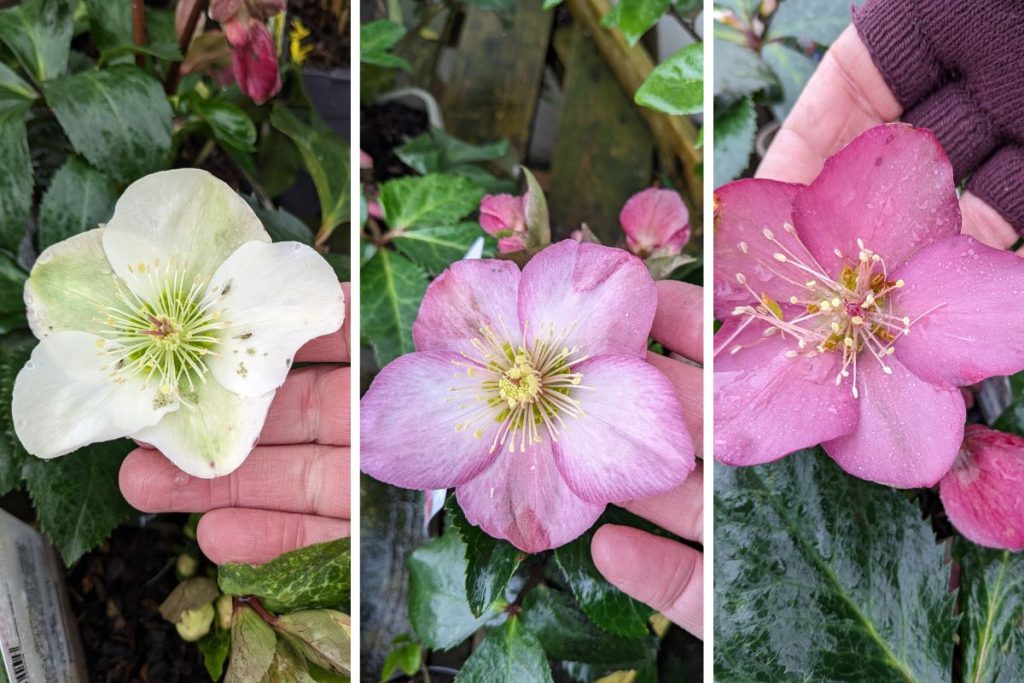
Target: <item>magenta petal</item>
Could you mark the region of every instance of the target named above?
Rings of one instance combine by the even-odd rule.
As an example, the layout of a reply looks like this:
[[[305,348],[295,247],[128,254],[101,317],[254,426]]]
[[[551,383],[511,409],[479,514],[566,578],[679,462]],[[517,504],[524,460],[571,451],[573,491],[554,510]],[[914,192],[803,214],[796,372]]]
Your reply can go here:
[[[263,103],[279,91],[281,87],[281,82],[277,55],[273,38],[265,24],[251,19],[247,25],[242,25],[238,19],[224,24],[225,33],[232,46],[232,72],[241,90],[257,104]]]
[[[494,457],[489,451],[498,427],[493,418],[483,415],[467,426],[480,404],[473,397],[479,390],[479,380],[468,377],[465,370],[455,365],[462,357],[451,353],[412,353],[399,358],[380,372],[361,401],[361,465],[364,472],[382,481],[405,488],[436,489],[458,485],[479,473]]]
[[[592,526],[604,509],[605,505],[588,502],[576,496],[561,476],[552,455],[550,442],[546,437],[543,442],[529,446],[526,451],[511,453],[504,449],[499,452],[492,465],[476,477],[457,488],[458,501],[470,523],[479,526],[491,536],[507,540],[525,552],[534,553],[560,546],[575,539]]]
[[[764,337],[765,324],[758,322],[749,323],[744,329],[740,320],[734,318],[727,321],[715,336],[714,386],[715,454],[718,460],[730,465],[755,465],[775,460],[799,449],[809,447],[854,430],[857,423],[857,407],[848,383],[838,387],[834,382],[842,360],[839,354],[828,353],[809,358],[803,355],[787,359],[786,353],[796,348],[796,343],[777,334]],[[745,347],[733,353],[737,346]]]
[[[929,487],[937,483],[953,464],[963,437],[966,408],[959,389],[938,387],[919,378],[892,356],[886,359],[893,372],[888,376],[872,357],[858,359],[857,376],[859,392],[859,422],[855,432],[822,444],[826,451],[844,470],[860,478],[900,488]]]
[[[958,459],[948,474],[940,481],[940,496],[945,510],[955,527],[971,541],[989,547],[1007,549],[1015,552],[1024,549],[1024,496],[1020,495],[1024,487],[1024,438],[996,431],[978,424],[972,424],[967,427],[963,446]]]
[[[1024,260],[1014,253],[991,248],[968,236],[958,236],[925,246],[891,276],[904,280],[905,286],[894,294],[894,311],[911,319],[910,333],[898,339],[894,346],[897,357],[918,376],[933,383],[947,385],[970,385],[992,376],[1013,374],[1024,369],[1024,315],[1017,314],[1024,291]]]
[[[891,270],[922,246],[959,233],[961,219],[951,164],[932,132],[902,124],[886,124],[869,129],[827,160],[821,173],[795,200],[793,210],[796,227],[801,238],[829,274],[836,276],[846,262],[857,259],[859,237],[866,247],[880,255]],[[834,249],[839,249],[844,256],[836,256]]]
[[[480,208],[480,226],[489,234],[496,237],[499,232],[506,231],[517,233],[526,231],[526,223],[524,201],[524,197],[505,194],[485,195],[481,201]]]
[[[632,252],[642,255],[647,255],[662,248],[671,254],[677,254],[689,238],[690,230],[688,220],[688,211],[679,194],[671,190],[651,188],[634,195],[627,201],[620,213],[619,219],[627,238],[627,244]]]
[[[750,303],[753,299],[748,289],[737,281],[737,275],[744,275],[749,286],[759,296],[764,293],[780,302],[784,302],[794,295],[803,297],[805,293],[802,288],[777,276],[779,264],[773,258],[780,248],[766,237],[764,231],[769,230],[773,236],[794,254],[804,256],[807,252],[795,236],[783,227],[792,224],[791,208],[794,198],[804,186],[760,179],[746,179],[727,184],[715,191],[714,288],[715,312],[718,319],[726,319],[735,306]]]
[[[412,329],[413,340],[418,351],[451,351],[479,356],[470,341],[481,336],[481,327],[488,326],[502,342],[510,342],[515,348],[521,344],[520,325],[515,305],[520,279],[520,269],[512,262],[489,259],[458,261],[453,263],[428,286]]]
[[[533,340],[548,340],[560,347],[578,346],[581,353],[591,356],[607,353],[618,353],[644,358],[657,303],[657,291],[648,270],[642,261],[625,250],[570,240],[556,243],[536,255],[523,270],[519,293],[518,309],[527,337]]]
[[[624,355],[601,355],[574,366],[572,371],[582,373],[582,388],[572,394],[578,399],[585,414],[579,418],[566,417],[553,446],[555,460],[569,487],[582,498],[595,503],[620,502],[662,493],[677,487],[695,467],[693,444],[682,418],[682,408],[670,382],[663,374],[643,360]]]

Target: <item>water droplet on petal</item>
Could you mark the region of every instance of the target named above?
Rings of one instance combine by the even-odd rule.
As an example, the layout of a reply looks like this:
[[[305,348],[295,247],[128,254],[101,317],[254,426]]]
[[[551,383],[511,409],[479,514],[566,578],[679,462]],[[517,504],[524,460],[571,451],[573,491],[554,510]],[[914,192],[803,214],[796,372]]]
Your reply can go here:
[[[302,250],[302,245],[297,242],[292,244],[292,251],[297,253],[298,252]]]
[[[28,370],[31,370],[35,368],[35,364],[34,361],[30,360],[25,364],[24,368]]]

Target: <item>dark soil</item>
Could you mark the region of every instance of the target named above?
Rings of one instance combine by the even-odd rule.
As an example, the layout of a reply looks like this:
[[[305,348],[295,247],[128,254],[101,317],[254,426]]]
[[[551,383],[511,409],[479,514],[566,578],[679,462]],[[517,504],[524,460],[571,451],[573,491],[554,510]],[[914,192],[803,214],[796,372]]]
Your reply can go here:
[[[159,615],[158,606],[178,583],[173,564],[181,548],[184,516],[165,516],[146,528],[124,526],[117,530],[109,541],[80,560],[68,575],[68,585],[73,610],[77,619],[91,682],[99,683],[201,683],[209,680],[201,655],[194,644],[183,642],[172,625]]]
[[[327,70],[348,67],[350,63],[350,41],[349,32],[350,18],[348,10],[349,3],[338,0],[291,0],[288,4],[289,19],[298,18],[312,33],[303,43],[315,47],[303,63],[303,67]]]
[[[410,139],[427,131],[429,127],[429,121],[425,112],[412,109],[395,101],[383,104],[366,106],[361,110],[361,149],[371,156],[374,162],[373,177],[378,182],[415,173],[395,155],[394,149],[402,145]]]

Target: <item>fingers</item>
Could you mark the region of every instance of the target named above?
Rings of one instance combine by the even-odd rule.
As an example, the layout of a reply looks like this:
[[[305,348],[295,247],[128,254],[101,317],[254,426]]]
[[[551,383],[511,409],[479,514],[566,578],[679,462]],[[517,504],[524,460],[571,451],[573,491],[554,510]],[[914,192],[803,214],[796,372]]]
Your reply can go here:
[[[628,502],[622,505],[626,509],[670,532],[686,539],[703,542],[703,464],[698,462],[696,468],[679,487],[660,495]]]
[[[336,332],[312,340],[298,350],[295,358],[296,362],[319,362],[348,363],[351,357],[349,341],[350,337],[350,283],[342,283],[341,286],[344,293],[345,306],[344,321],[341,328]]]
[[[290,373],[285,383],[278,391],[271,405],[259,439],[259,445],[277,445],[311,443],[344,446],[350,445],[350,395],[349,391],[351,370],[348,366],[320,365],[297,369]]]
[[[902,114],[902,109],[881,75],[852,25],[846,29],[829,50],[807,85],[786,121],[776,136],[757,172],[758,177],[807,184],[817,176],[825,160],[859,133],[877,124],[896,120]]]
[[[981,242],[998,249],[1009,249],[1016,241],[1018,236],[1012,226],[994,209],[980,198],[968,191],[963,194],[960,200],[960,205],[962,216],[962,229],[964,233],[973,236]]]
[[[284,553],[313,544],[326,542],[350,535],[350,527],[347,521],[307,515],[246,509],[230,508],[212,511],[201,518],[197,531],[197,539],[204,554],[215,564],[235,563],[261,564],[271,560]]]
[[[701,553],[683,544],[629,527],[614,525],[605,525],[596,532],[590,549],[596,566],[608,581],[627,594],[661,612],[673,622],[698,637],[703,639],[703,558]]]
[[[703,453],[703,369],[657,354],[647,353],[647,361],[665,375],[671,382],[682,407],[684,420],[695,447],[695,451],[701,458]]]
[[[132,506],[143,512],[203,512],[225,508],[249,508],[347,519],[350,515],[349,449],[318,445],[297,445],[293,446],[257,446],[239,469],[229,475],[214,479],[202,479],[186,475],[156,450],[137,449],[128,455],[121,467],[119,480],[122,493]]]
[[[703,362],[703,296],[701,287],[676,281],[664,280],[656,282],[658,298],[657,309],[651,333],[653,338],[667,348],[683,356],[699,362]]]

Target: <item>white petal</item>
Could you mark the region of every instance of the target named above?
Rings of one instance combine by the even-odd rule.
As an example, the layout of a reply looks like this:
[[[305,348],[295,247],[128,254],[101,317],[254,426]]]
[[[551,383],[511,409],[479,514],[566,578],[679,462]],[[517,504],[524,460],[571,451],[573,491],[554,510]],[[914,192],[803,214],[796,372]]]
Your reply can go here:
[[[225,259],[241,245],[250,241],[270,242],[270,238],[249,205],[226,184],[207,172],[196,169],[176,169],[148,175],[130,185],[117,202],[113,216],[107,224],[103,240],[104,250],[115,271],[140,296],[148,299],[155,295],[160,284],[150,276],[158,265],[166,267],[173,262],[179,268],[187,263],[190,275],[208,278]]]
[[[212,478],[226,475],[238,468],[251,451],[257,440],[275,392],[252,398],[238,396],[211,380],[197,388],[197,392],[187,398],[178,411],[167,416],[156,425],[137,431],[133,437],[157,448],[174,464],[189,475],[201,478]]]
[[[97,351],[98,336],[78,331],[65,331],[48,336],[34,349],[30,360],[18,374],[13,390],[12,413],[17,435],[28,452],[42,458],[51,458],[69,453],[85,445],[126,436],[158,422],[177,407],[177,401],[158,401],[158,388],[153,385],[146,387],[140,377],[128,378],[118,384],[112,379],[111,358]]]
[[[119,305],[117,280],[103,250],[102,241],[104,229],[98,228],[73,236],[46,249],[37,259],[25,288],[25,298],[30,326],[37,337],[42,338],[56,332],[71,330],[95,332],[105,327],[101,322],[108,316],[107,307]]]
[[[250,241],[233,253],[216,272],[210,284],[210,292],[215,298],[229,327],[222,332],[222,342],[216,348],[217,356],[208,356],[210,369],[218,381],[231,391],[247,396],[259,396],[283,384],[295,353],[305,342],[338,330],[344,320],[343,294],[333,269],[314,249],[296,242],[265,244]]]

